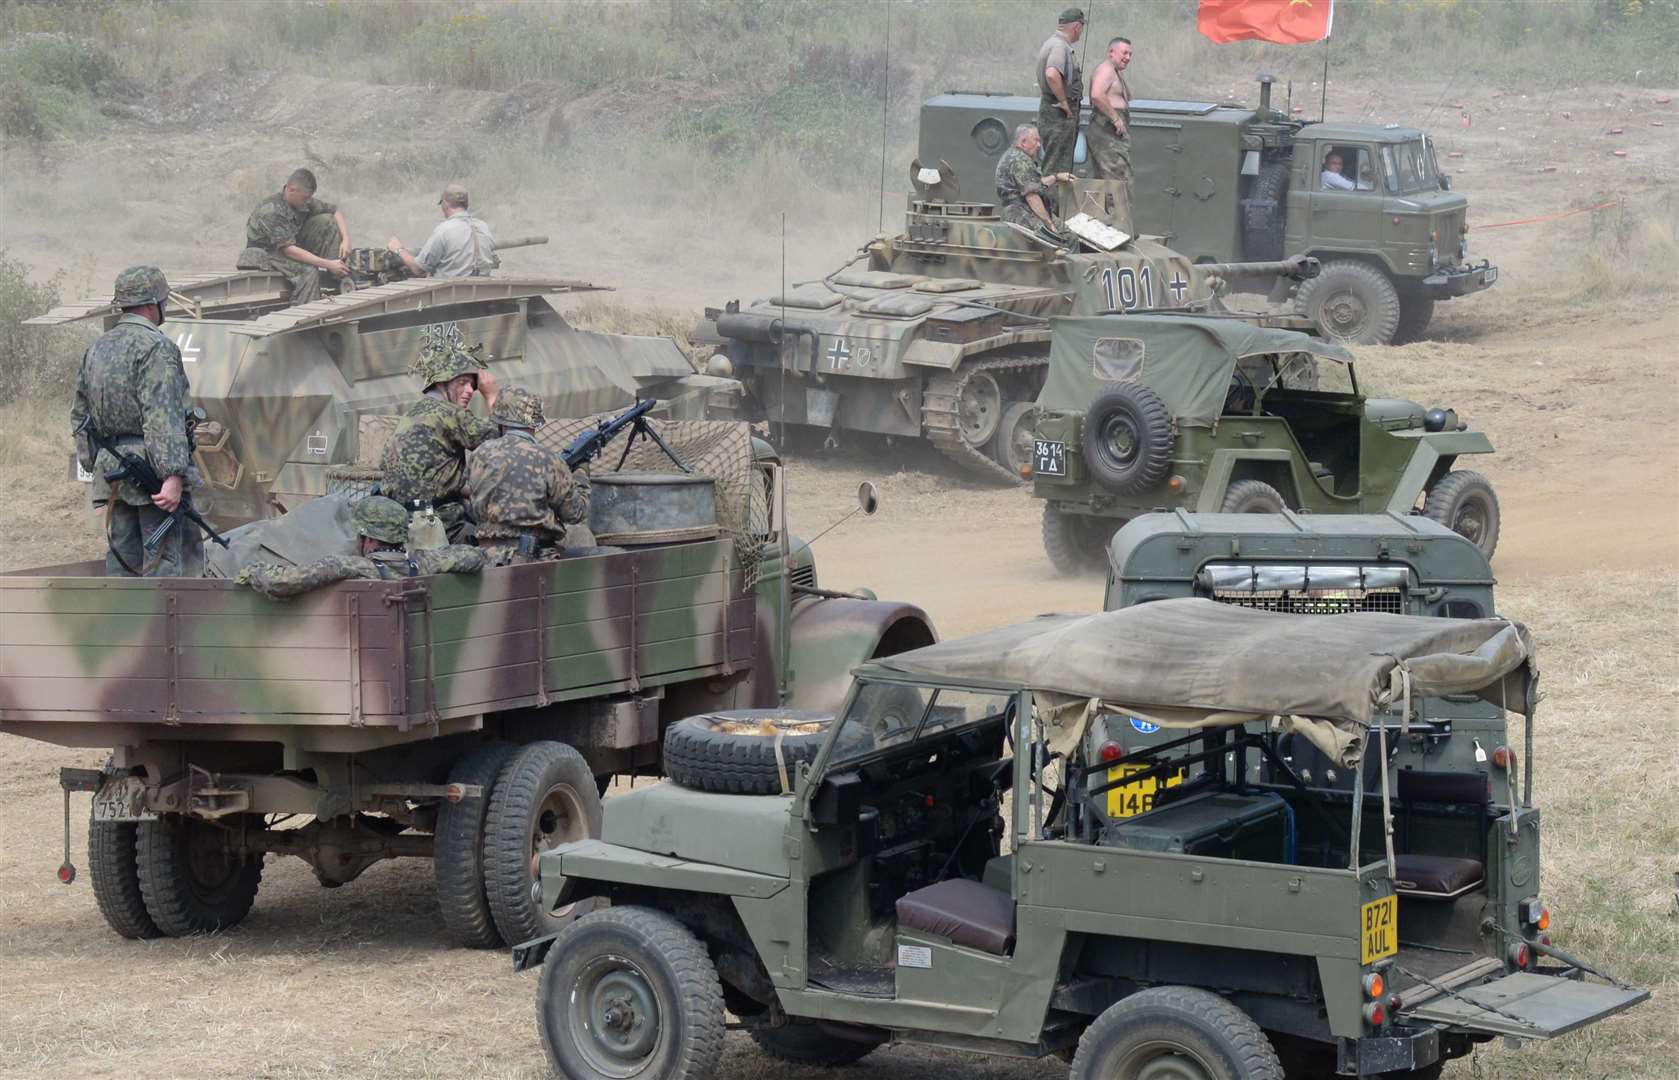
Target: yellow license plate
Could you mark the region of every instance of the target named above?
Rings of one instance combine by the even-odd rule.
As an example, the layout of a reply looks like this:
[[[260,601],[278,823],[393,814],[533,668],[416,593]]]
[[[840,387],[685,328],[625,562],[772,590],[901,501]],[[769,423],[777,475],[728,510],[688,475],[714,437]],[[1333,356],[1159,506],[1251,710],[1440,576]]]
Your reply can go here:
[[[1397,896],[1388,896],[1362,905],[1362,929],[1361,964],[1368,965],[1377,960],[1397,954],[1398,948],[1397,923]]]
[[[1183,776],[1179,773],[1162,778],[1159,774],[1131,783],[1109,789],[1106,793],[1108,817],[1112,819],[1130,817],[1153,810],[1157,793],[1161,787],[1176,786],[1182,782]],[[1107,776],[1110,781],[1122,779],[1146,771],[1150,766],[1140,764],[1119,766],[1109,770]]]

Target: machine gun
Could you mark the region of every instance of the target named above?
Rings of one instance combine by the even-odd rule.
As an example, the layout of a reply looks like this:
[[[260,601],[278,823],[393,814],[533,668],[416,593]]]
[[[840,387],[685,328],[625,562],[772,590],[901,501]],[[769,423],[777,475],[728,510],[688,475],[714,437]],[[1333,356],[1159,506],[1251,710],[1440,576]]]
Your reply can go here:
[[[119,466],[104,474],[104,479],[109,485],[129,481],[148,497],[159,494],[165,482],[144,456],[120,449],[115,443],[100,435],[92,425],[91,416],[84,419],[74,433],[86,436],[95,458],[100,450],[104,450],[119,462]],[[179,518],[184,517],[198,527],[204,535],[225,549],[229,544],[192,506],[190,492],[183,488],[177,509],[143,539],[143,547],[148,552],[154,551]],[[192,445],[195,427],[206,416],[201,409],[193,408],[186,411],[186,431],[188,446]],[[138,577],[138,572],[124,563],[124,569]]]
[[[350,272],[350,280],[356,288],[366,288],[409,279],[414,276],[399,255],[384,248],[353,248],[344,260]],[[500,252],[517,248],[547,244],[548,236],[538,235],[515,237],[505,241],[497,241],[489,265],[491,269],[500,269]]]
[[[647,421],[646,414],[658,404],[654,399],[638,399],[634,406],[615,416],[601,420],[575,437],[562,453],[562,458],[568,467],[575,470],[601,454],[608,443],[627,427],[631,430],[618,464],[621,469],[637,437],[646,437],[659,447],[682,472],[692,474],[692,469],[682,462]]]

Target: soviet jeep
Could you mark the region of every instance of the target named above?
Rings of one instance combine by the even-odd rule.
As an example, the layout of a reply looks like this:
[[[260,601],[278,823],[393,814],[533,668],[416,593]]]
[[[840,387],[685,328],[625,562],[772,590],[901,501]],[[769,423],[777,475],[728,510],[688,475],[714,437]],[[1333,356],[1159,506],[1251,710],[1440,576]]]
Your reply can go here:
[[[1537,678],[1528,631],[1508,621],[1383,615],[1292,616],[1181,598],[1088,616],[1052,616],[862,664],[837,718],[808,750],[820,723],[807,716],[711,715],[681,721],[666,738],[704,748],[667,782],[610,800],[601,839],[566,844],[541,855],[538,884],[546,907],[602,896],[612,904],[515,950],[516,967],[543,963],[538,1024],[551,1062],[568,1079],[694,1080],[715,1074],[728,1010],[769,1055],[804,1064],[854,1062],[890,1040],[1025,1057],[1064,1056],[1079,1080],[1172,1077],[1281,1079],[1280,1054],[1308,1070],[1424,1077],[1493,1035],[1545,1039],[1644,1001],[1647,991],[1583,979],[1586,968],[1550,944],[1537,879],[1539,814],[1502,745],[1483,774],[1408,769],[1395,787],[1380,767],[1368,788],[1361,763],[1407,735],[1381,712],[1410,695],[1472,694],[1532,717]],[[1318,789],[1293,776],[1274,748],[1281,733],[1311,739],[1352,773],[1351,790]],[[1180,735],[1130,756],[1089,739],[1095,719],[1141,717]],[[1148,810],[1110,814],[1109,791],[1167,777]],[[1274,770],[1270,780],[1253,778],[1258,758]]]
[[[1409,512],[1421,502],[1423,513],[1473,540],[1490,559],[1499,538],[1499,506],[1491,484],[1479,473],[1453,469],[1458,456],[1493,452],[1485,433],[1470,431],[1451,409],[1429,409],[1406,399],[1364,397],[1347,351],[1320,338],[1226,318],[1161,314],[1053,318],[1050,367],[1038,401],[1031,475],[1034,496],[1045,501],[1042,540],[1052,562],[1063,574],[1100,563],[1113,531],[1137,514],[1180,506],[1200,512],[1274,513],[1285,508],[1321,513]]]

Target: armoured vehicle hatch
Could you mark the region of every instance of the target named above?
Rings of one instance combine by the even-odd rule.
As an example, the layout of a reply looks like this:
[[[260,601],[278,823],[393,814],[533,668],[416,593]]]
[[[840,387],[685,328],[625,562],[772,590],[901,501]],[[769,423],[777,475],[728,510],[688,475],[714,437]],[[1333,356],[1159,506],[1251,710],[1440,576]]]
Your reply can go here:
[[[1277,258],[1286,253],[1314,255],[1323,261],[1323,274],[1298,286],[1293,301],[1328,336],[1353,344],[1404,342],[1424,334],[1436,302],[1483,290],[1497,280],[1497,269],[1486,260],[1471,265],[1468,256],[1467,200],[1439,170],[1432,140],[1421,130],[1396,124],[1308,123],[1272,108],[1270,78],[1262,77],[1258,109],[1200,101],[1136,99],[1130,105],[1133,169],[1133,219],[1139,231],[1157,236],[1198,263]],[[950,162],[958,176],[987,184],[1015,126],[1036,120],[1037,98],[978,92],[953,92],[929,99],[920,111],[919,160]],[[1331,152],[1340,158],[1349,189],[1326,189],[1322,173]],[[1078,175],[1090,174],[1082,134],[1075,155]],[[960,198],[990,197],[964,178]],[[1264,291],[1271,283],[1249,282],[1244,285]]]
[[[1102,564],[1109,539],[1123,522],[1151,510],[1182,507],[1200,512],[1275,513],[1286,508],[1321,514],[1421,511],[1472,540],[1489,559],[1498,544],[1498,500],[1485,476],[1453,467],[1462,455],[1492,453],[1491,442],[1448,409],[1429,409],[1405,399],[1364,397],[1345,349],[1318,337],[1227,319],[1163,314],[1153,315],[1054,318],[1049,374],[1038,400],[1031,472],[1034,496],[1044,500],[1043,540],[1051,562],[1063,573]]]
[[[524,277],[419,278],[393,282],[287,307],[287,284],[281,275],[259,270],[176,277],[163,328],[178,344],[196,402],[208,416],[198,429],[195,458],[205,483],[196,495],[200,510],[215,524],[227,526],[276,515],[326,491],[328,467],[356,460],[358,415],[400,412],[419,392],[408,372],[428,325],[457,322],[467,342],[484,342],[491,368],[502,381],[526,386],[544,398],[550,416],[581,416],[624,407],[638,398],[661,398],[674,418],[698,418],[712,396],[731,398],[738,383],[698,373],[677,345],[669,339],[608,334],[574,329],[552,301],[558,296],[603,290],[586,282]],[[110,325],[119,314],[105,298],[55,308],[27,325],[52,325],[90,319]]]
[[[852,431],[894,438],[924,438],[959,465],[983,475],[1018,483],[1030,452],[1033,402],[1044,382],[1049,336],[1044,317],[1079,311],[1219,310],[1217,295],[1231,274],[1308,276],[1316,270],[1311,260],[1203,265],[1151,238],[1135,238],[1112,250],[1004,222],[993,204],[922,197],[911,200],[904,234],[877,238],[846,268],[749,304],[708,310],[694,340],[719,345],[732,373],[750,389],[760,419],[821,430],[833,441]],[[937,185],[913,178],[923,197],[955,184],[947,164]]]
[[[607,803],[601,838],[560,845],[539,858],[544,907],[604,897],[611,905],[515,949],[515,966],[542,965],[536,1015],[549,1061],[562,1076],[702,1080],[717,1075],[726,1021],[737,1020],[765,1055],[787,1062],[853,1063],[889,1041],[1071,1062],[1070,1080],[1253,1080],[1291,1075],[1438,1076],[1439,1066],[1498,1036],[1544,1041],[1640,1004],[1650,992],[1600,975],[1553,944],[1539,883],[1540,817],[1529,781],[1538,669],[1528,629],[1508,620],[1269,613],[1181,597],[1093,615],[1048,616],[862,664],[835,719],[728,712],[691,717],[670,728],[665,745],[711,743],[714,758]],[[1387,715],[1410,691],[1475,699],[1526,721],[1527,758],[1502,743],[1471,765],[1424,756],[1392,778],[1381,765],[1396,742],[1421,734]],[[1285,736],[1320,744],[1355,781],[1347,788],[1306,781],[1278,753]],[[1168,737],[1130,750],[1087,739],[1097,722],[1160,728]],[[1114,804],[1109,795],[1154,778],[1177,777],[1146,807]],[[739,770],[742,751],[770,769]]]

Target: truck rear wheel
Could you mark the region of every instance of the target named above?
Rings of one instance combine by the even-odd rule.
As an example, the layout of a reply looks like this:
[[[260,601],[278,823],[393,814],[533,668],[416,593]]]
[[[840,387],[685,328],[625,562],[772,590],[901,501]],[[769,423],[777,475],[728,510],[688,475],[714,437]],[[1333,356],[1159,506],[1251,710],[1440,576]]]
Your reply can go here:
[[[791,709],[749,709],[687,717],[666,730],[663,754],[665,771],[673,781],[687,788],[722,793],[770,795],[782,793],[783,770],[789,782],[800,764],[813,761],[831,722],[830,714]]]
[[[89,826],[88,857],[92,889],[101,914],[113,930],[122,937],[132,940],[154,939],[163,935],[147,912],[139,881],[137,861],[137,825],[131,822],[108,822],[92,821]]]
[[[851,1039],[834,1035],[814,1024],[794,1022],[782,1027],[752,1027],[748,1032],[754,1043],[767,1055],[786,1062],[823,1068],[839,1067],[855,1063],[879,1047],[886,1040],[869,1038]]]
[[[1355,345],[1385,345],[1392,342],[1399,325],[1401,306],[1399,294],[1385,273],[1365,263],[1344,259],[1325,262],[1318,276],[1303,283],[1297,297],[1299,308],[1318,328],[1323,335],[1339,343]]]
[[[722,986],[704,944],[670,915],[646,908],[625,905],[582,916],[560,933],[548,954],[542,973],[537,1002],[539,1028],[547,1056],[558,1074],[577,1080],[657,1076],[661,1080],[704,1080],[715,1073],[724,1045],[725,1013]]]
[[[495,783],[486,820],[484,836],[484,888],[497,932],[506,943],[519,944],[559,930],[570,920],[571,913],[555,914],[544,910],[533,894],[535,856],[567,842],[601,835],[602,806],[595,779],[584,757],[571,746],[546,740],[526,745],[507,761]]]
[[[1054,570],[1063,577],[1103,567],[1105,563],[1107,542],[1123,522],[1103,517],[1067,513],[1046,505],[1043,512],[1042,537],[1045,550]]]
[[[1405,344],[1414,342],[1422,339],[1432,318],[1435,303],[1433,299],[1417,295],[1403,295],[1401,299],[1400,316],[1393,340],[1393,344]]]
[[[1424,505],[1423,515],[1444,525],[1473,542],[1490,561],[1496,549],[1500,530],[1500,510],[1498,500],[1491,484],[1483,475],[1472,470],[1449,471],[1428,492]]]
[[[1249,479],[1236,482],[1228,488],[1220,507],[1221,513],[1254,514],[1272,514],[1279,513],[1286,508],[1286,503],[1279,490],[1262,481]]]
[[[469,948],[496,948],[506,943],[496,928],[485,888],[485,828],[491,799],[500,772],[518,749],[513,744],[495,742],[482,744],[455,764],[449,773],[449,782],[481,786],[483,795],[440,805],[437,819],[434,852],[434,871],[436,890],[444,925],[451,938]]]
[[[218,932],[238,924],[251,911],[259,886],[264,862],[260,854],[244,857],[226,851],[224,828],[239,829],[239,818],[231,817],[215,823],[175,814],[138,824],[136,849],[137,875],[147,913],[161,934],[177,937]]]
[[[1275,1051],[1262,1030],[1247,1014],[1222,997],[1202,989],[1166,985],[1134,993],[1104,1011],[1082,1034],[1068,1080],[1143,1080],[1150,1077],[1171,1077],[1175,1080],[1283,1080],[1284,1075]]]

